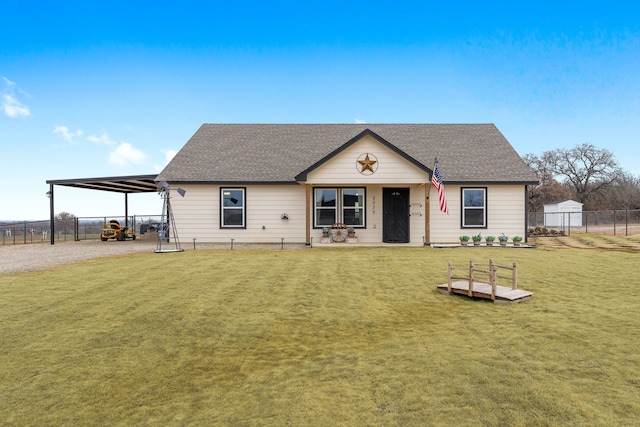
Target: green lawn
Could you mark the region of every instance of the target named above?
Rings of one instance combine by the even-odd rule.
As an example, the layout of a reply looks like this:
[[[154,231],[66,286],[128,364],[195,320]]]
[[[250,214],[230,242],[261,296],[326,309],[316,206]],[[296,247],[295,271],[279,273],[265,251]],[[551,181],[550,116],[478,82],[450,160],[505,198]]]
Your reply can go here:
[[[331,248],[296,250],[200,250],[166,254],[145,253],[85,262],[48,271],[0,276],[0,413],[5,425],[361,425],[632,426],[640,424],[640,283],[637,277],[640,252],[593,249],[432,248]],[[446,282],[447,260],[464,267],[472,257],[477,266],[493,258],[502,265],[518,261],[520,288],[535,292],[532,301],[512,306],[439,294],[434,286]]]

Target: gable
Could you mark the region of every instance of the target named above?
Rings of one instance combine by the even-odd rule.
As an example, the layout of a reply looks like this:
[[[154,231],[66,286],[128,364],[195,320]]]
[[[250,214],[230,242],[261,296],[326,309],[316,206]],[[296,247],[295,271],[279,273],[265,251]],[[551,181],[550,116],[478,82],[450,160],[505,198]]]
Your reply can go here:
[[[304,181],[309,184],[380,184],[389,183],[406,184],[425,183],[429,181],[431,171],[425,167],[419,166],[413,161],[400,154],[398,150],[382,142],[373,134],[365,133],[356,140],[351,142],[337,153],[324,160],[309,171],[295,178],[300,181],[304,176]]]
[[[398,155],[404,157],[409,162],[430,173],[431,171],[419,162],[407,155],[399,149],[369,129],[366,129],[360,133],[337,149],[296,176],[296,181],[307,181],[307,175],[326,162],[349,148],[354,144],[364,140],[376,141],[381,145],[385,146],[389,150],[394,152]]]

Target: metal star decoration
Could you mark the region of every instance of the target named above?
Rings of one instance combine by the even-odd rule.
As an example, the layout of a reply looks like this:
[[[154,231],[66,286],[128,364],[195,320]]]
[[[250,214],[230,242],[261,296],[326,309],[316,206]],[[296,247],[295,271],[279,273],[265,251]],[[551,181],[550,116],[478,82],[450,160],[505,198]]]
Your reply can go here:
[[[363,160],[357,160],[360,165],[361,165],[361,169],[360,172],[363,173],[366,171],[370,171],[371,173],[375,172],[373,168],[373,167],[377,162],[377,160],[374,160],[370,158],[368,152]]]

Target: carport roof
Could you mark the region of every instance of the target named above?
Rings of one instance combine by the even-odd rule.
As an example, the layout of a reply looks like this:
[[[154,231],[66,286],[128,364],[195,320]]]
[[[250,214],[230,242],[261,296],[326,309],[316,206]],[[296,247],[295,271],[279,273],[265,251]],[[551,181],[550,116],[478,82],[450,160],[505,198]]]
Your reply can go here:
[[[157,185],[155,181],[157,174],[151,175],[142,175],[126,176],[104,177],[72,179],[54,180],[47,180],[46,183],[52,185],[57,185],[71,187],[122,193],[134,193],[157,192]]]

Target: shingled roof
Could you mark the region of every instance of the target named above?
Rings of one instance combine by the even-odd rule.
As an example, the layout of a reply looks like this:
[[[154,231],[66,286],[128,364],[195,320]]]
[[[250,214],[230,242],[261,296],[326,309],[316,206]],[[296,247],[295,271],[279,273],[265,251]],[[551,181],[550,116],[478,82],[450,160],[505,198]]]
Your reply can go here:
[[[361,133],[368,133],[430,173],[435,157],[439,160],[438,164],[445,183],[506,183],[537,184],[537,178],[497,128],[492,124],[203,124],[155,180],[179,183],[293,183],[308,171],[319,165],[356,140]]]

